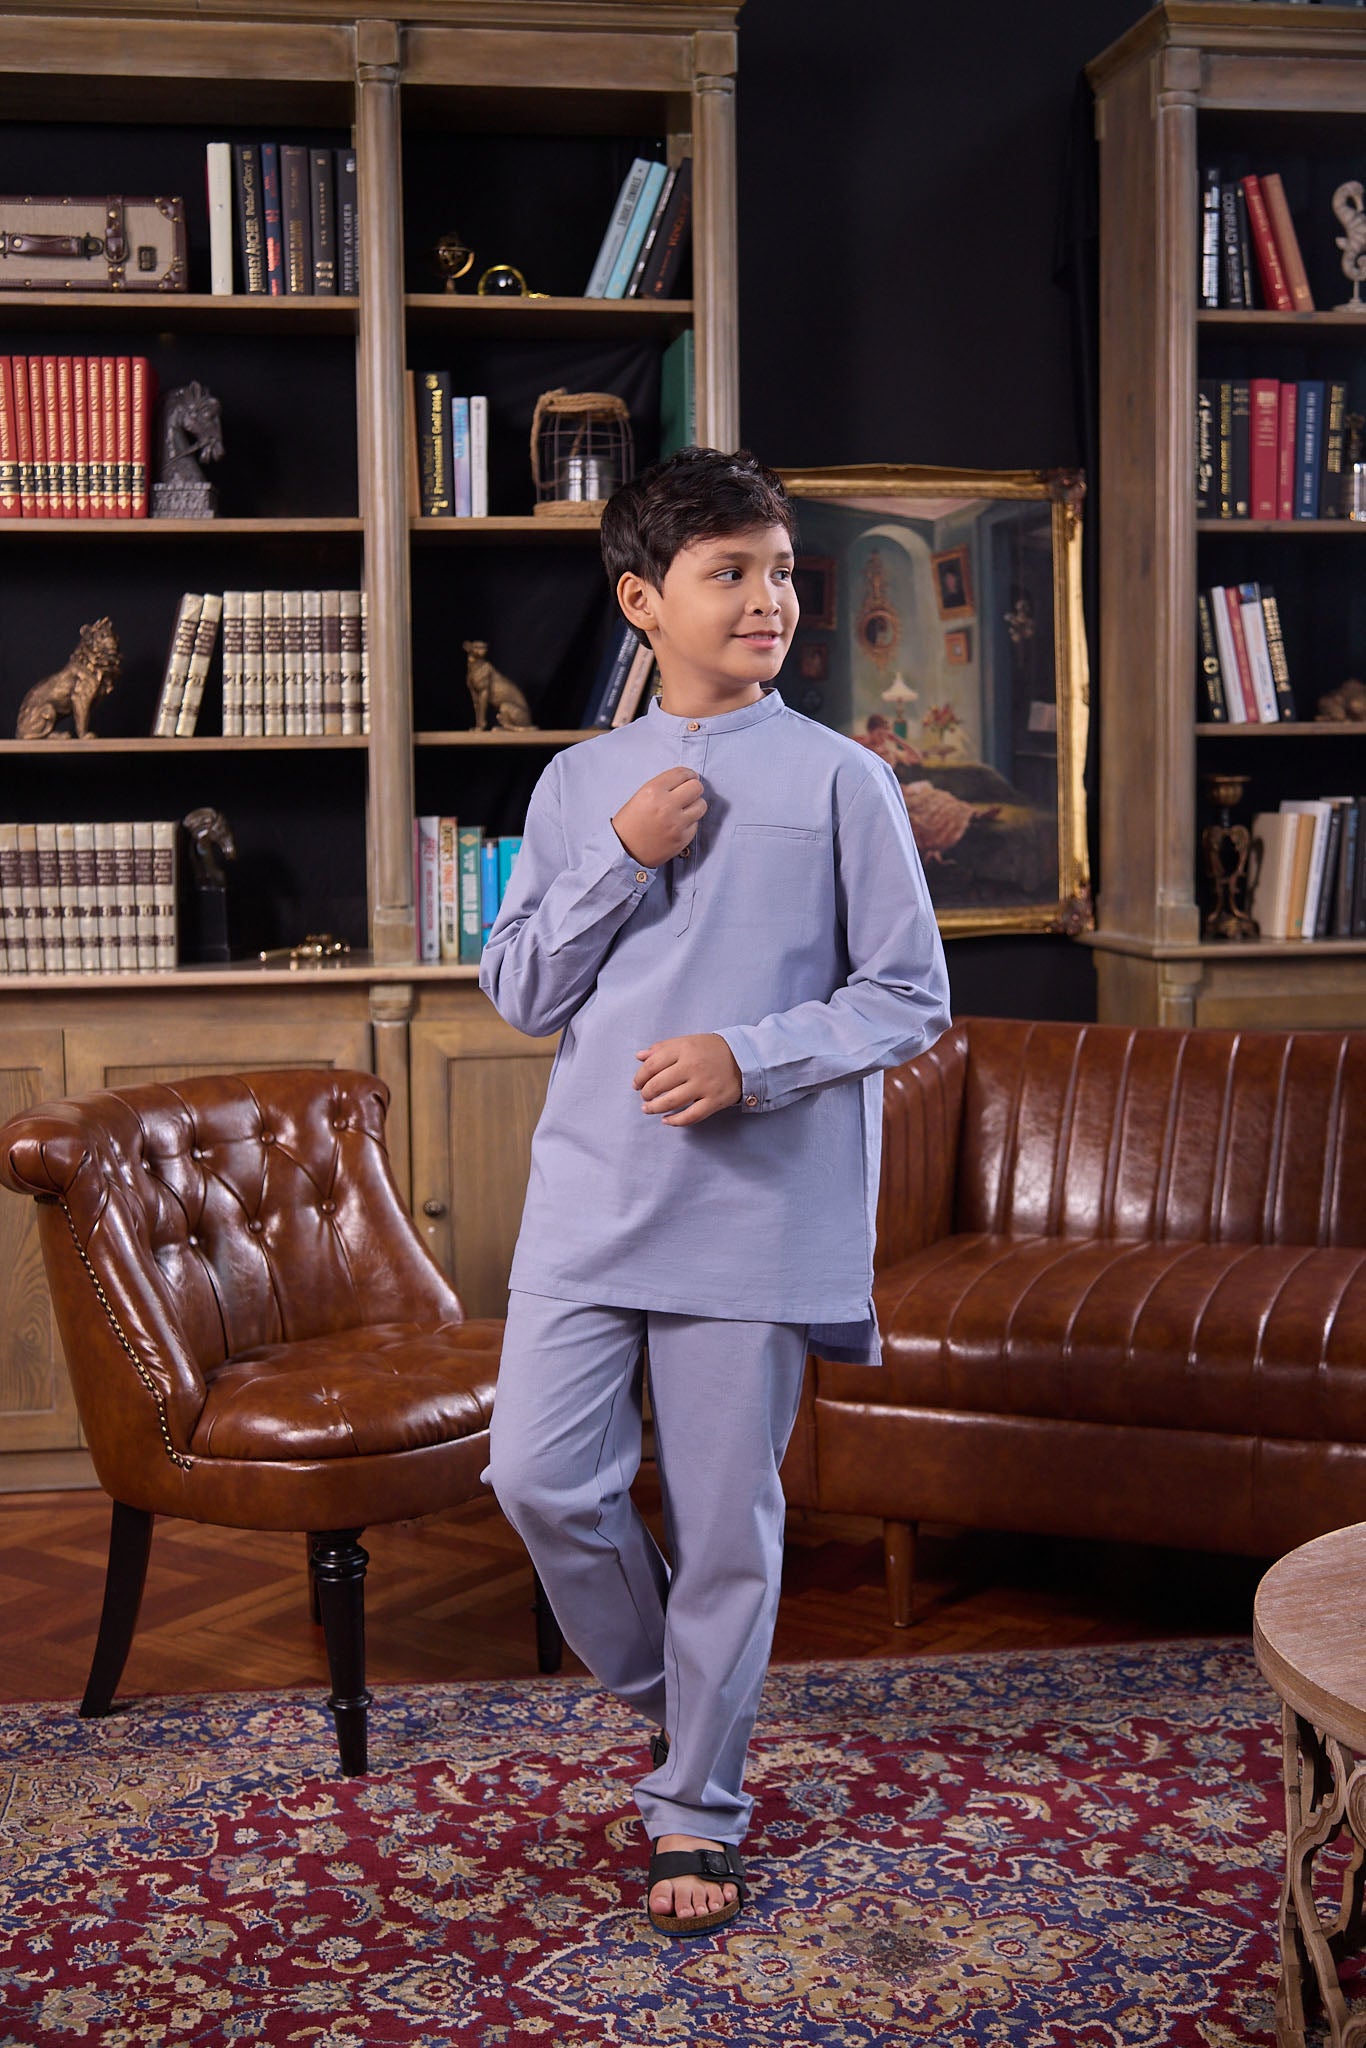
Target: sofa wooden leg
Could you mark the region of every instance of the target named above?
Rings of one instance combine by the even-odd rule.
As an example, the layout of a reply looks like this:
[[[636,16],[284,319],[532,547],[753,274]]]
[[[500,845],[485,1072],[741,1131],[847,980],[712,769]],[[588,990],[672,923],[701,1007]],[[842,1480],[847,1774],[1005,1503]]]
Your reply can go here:
[[[143,1593],[154,1524],[154,1514],[113,1501],[107,1574],[97,1642],[80,1711],[81,1718],[98,1718],[108,1715],[131,1645]]]
[[[309,1620],[315,1625],[321,1625],[322,1616],[313,1558],[314,1533],[310,1532],[304,1538],[308,1591]]]
[[[372,1698],[365,1685],[364,1578],[369,1556],[358,1542],[359,1529],[313,1534],[312,1561],[319,1599],[332,1686],[328,1704],[334,1718],[343,1775],[361,1775],[367,1771],[367,1710]]]
[[[912,1620],[914,1567],[917,1523],[885,1520],[883,1526],[885,1573],[891,1623],[895,1627],[908,1627]]]

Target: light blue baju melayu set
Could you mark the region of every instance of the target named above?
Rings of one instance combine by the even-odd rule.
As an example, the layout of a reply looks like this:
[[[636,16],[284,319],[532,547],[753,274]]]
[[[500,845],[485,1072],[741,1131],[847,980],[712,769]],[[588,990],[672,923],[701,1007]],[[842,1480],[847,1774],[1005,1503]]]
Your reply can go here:
[[[562,1031],[534,1144],[496,1395],[489,1480],[533,1557],[566,1639],[603,1684],[671,1735],[669,1758],[635,1789],[647,1831],[739,1842],[753,1806],[741,1779],[769,1651],[780,1579],[784,1506],[777,1471],[796,1415],[807,1346],[832,1359],[881,1363],[870,1291],[880,1159],[882,1069],[926,1050],[949,1023],[945,961],[900,787],[881,757],[790,709],[773,687],[755,702],[714,717],[675,716],[653,701],[646,716],[553,758],[534,789],[508,890],[481,958],[480,985],[509,1024],[534,1036]],[[740,1102],[690,1127],[642,1110],[636,1053],[658,1041],[705,1032],[724,1037],[743,1076]],[[685,855],[648,869],[623,848],[610,819],[646,780],[680,764],[700,776],[708,808]],[[628,1497],[640,1454],[639,1360],[646,1343],[670,1570]]]

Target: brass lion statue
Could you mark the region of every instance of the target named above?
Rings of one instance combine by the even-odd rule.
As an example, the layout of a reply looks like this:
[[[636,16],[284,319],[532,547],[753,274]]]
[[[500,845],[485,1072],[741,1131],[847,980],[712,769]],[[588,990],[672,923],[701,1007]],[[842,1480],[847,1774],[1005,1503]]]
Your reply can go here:
[[[64,668],[35,684],[24,696],[17,715],[16,738],[23,740],[69,739],[73,733],[56,730],[60,720],[70,716],[77,740],[95,737],[89,724],[92,708],[110,693],[121,672],[121,652],[111,620],[105,617],[81,626],[79,640]]]
[[[494,712],[493,725],[508,730],[536,730],[526,698],[518,685],[502,674],[487,658],[488,646],[484,640],[464,640],[462,646],[467,655],[466,683],[471,698],[474,716],[474,731],[488,729],[490,709]]]

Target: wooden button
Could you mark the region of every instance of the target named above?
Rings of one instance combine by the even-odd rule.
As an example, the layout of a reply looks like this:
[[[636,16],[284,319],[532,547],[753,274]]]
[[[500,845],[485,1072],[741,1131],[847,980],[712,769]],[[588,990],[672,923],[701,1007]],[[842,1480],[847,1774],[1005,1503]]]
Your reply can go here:
[[[648,881],[649,877],[647,871],[643,869],[637,869],[635,878],[638,883],[644,883]]]
[[[745,1097],[746,1106],[753,1107],[757,1106],[758,1099],[756,1095],[751,1094]]]

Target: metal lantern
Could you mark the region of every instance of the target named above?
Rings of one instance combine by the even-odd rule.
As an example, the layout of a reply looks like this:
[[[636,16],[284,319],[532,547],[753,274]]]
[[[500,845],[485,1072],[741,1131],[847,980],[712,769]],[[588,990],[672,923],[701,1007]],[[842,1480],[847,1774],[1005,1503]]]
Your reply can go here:
[[[634,476],[634,448],[628,408],[621,398],[611,393],[569,393],[561,388],[542,394],[536,403],[531,432],[531,461],[536,490],[535,514],[546,516],[574,516],[599,512],[616,489]]]

